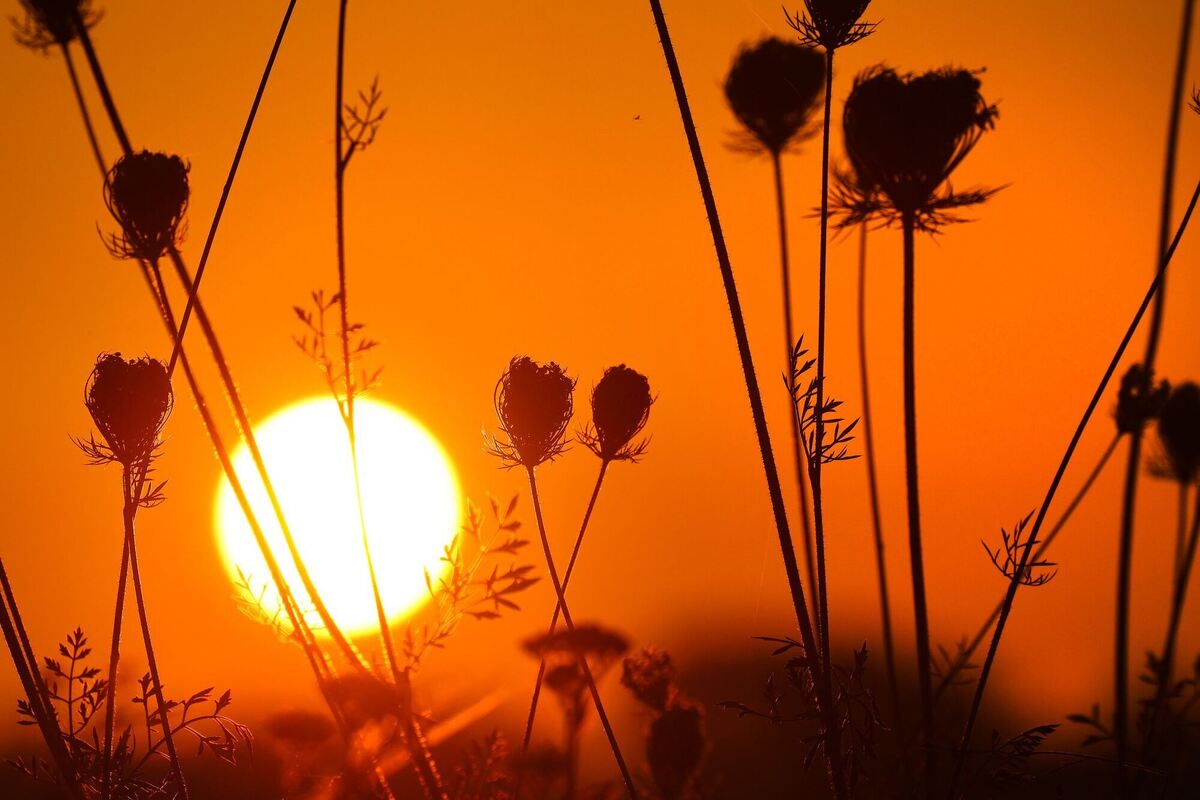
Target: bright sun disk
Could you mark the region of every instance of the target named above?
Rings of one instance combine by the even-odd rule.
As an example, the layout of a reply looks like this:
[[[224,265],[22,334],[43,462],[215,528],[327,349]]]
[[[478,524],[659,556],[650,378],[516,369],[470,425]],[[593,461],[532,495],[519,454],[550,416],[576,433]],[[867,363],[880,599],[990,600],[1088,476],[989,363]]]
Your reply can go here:
[[[326,397],[304,400],[284,408],[254,428],[257,441],[298,549],[321,596],[338,625],[349,634],[365,634],[379,629],[356,504],[349,443],[334,399]],[[428,597],[424,570],[436,579],[446,565],[439,559],[458,529],[461,505],[459,485],[453,466],[437,441],[422,425],[399,408],[362,397],[355,402],[359,462],[368,539],[386,613],[390,621],[406,616]],[[217,493],[215,515],[216,533],[229,575],[237,582],[240,568],[256,594],[265,588],[261,604],[269,615],[281,607],[267,566],[228,480],[223,476]],[[300,579],[249,451],[243,443],[231,459],[256,516],[290,587],[304,598]],[[309,608],[309,621],[319,630],[321,622]]]

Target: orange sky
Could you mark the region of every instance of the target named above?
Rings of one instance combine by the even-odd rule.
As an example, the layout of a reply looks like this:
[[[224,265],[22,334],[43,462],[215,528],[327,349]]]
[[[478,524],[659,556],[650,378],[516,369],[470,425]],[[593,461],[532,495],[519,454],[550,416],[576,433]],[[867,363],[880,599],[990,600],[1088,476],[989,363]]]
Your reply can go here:
[[[749,635],[789,633],[793,622],[717,265],[647,4],[353,2],[347,80],[356,87],[379,75],[391,113],[376,145],[351,168],[348,200],[352,314],[385,341],[382,398],[409,410],[442,439],[471,497],[507,496],[523,487],[482,451],[480,427],[493,425],[492,385],[513,353],[560,361],[589,389],[607,365],[625,361],[648,375],[659,398],[652,415],[653,448],[643,464],[613,468],[573,590],[573,610],[678,653],[685,685],[689,658],[705,651],[754,652]],[[1177,36],[1178,3],[1044,3],[1039,0],[875,0],[878,34],[838,56],[836,114],[857,70],[883,60],[899,68],[988,67],[983,89],[1002,117],[959,173],[957,183],[1012,184],[967,224],[918,242],[918,362],[923,506],[933,639],[947,644],[976,627],[1004,586],[978,545],[1037,505],[1081,410],[1148,281],[1154,255],[1170,70]],[[40,58],[10,43],[0,44],[3,242],[3,337],[14,357],[0,404],[5,519],[0,548],[40,651],[80,623],[104,642],[120,545],[117,471],[87,468],[67,437],[90,430],[81,387],[99,350],[165,355],[166,343],[135,268],[109,258],[95,232],[110,225],[60,58]],[[269,89],[202,287],[251,412],[259,418],[321,389],[320,377],[292,344],[292,304],[335,281],[330,123],[335,5],[301,2]],[[94,37],[135,146],[175,151],[192,161],[191,233],[183,251],[193,266],[284,3],[129,1],[109,8]],[[159,470],[170,479],[170,502],[140,518],[144,570],[165,680],[178,688],[228,684],[246,709],[286,705],[312,693],[304,659],[236,611],[213,537],[210,507],[220,471],[183,387]],[[781,337],[769,165],[726,148],[736,128],[719,88],[737,45],[767,33],[787,33],[777,0],[667,2],[666,6],[720,204],[777,444],[786,443],[786,395],[776,390]],[[1058,716],[1109,698],[1118,468],[1114,463],[1058,547],[1059,578],[1020,597],[995,676],[1002,693],[1041,662],[1037,713]],[[903,526],[899,235],[884,231],[871,239],[871,352],[885,523],[901,642],[912,647]],[[509,711],[522,707],[532,667],[513,642],[543,627],[552,596],[545,583],[526,598],[527,613],[490,627],[471,625],[421,678],[429,702],[457,704],[498,683],[513,687]],[[878,643],[877,598],[861,461],[826,473],[833,627]],[[1146,479],[1140,505],[1134,594],[1135,658],[1162,635],[1175,490]],[[787,160],[799,328],[814,331],[816,224],[803,215],[819,201],[816,143]],[[853,415],[859,404],[854,343],[855,254],[852,239],[832,250],[828,373]],[[1200,378],[1200,326],[1187,303],[1200,295],[1195,245],[1187,239],[1177,255],[1160,364],[1170,379]],[[579,448],[542,476],[549,521],[564,549],[589,490],[596,461]],[[1112,434],[1106,415],[1089,432],[1065,487],[1068,497]],[[1184,117],[1180,193],[1200,174],[1200,119]],[[12,669],[0,666],[0,700],[18,693]],[[1196,602],[1183,627],[1197,643]],[[117,147],[100,119],[109,157]]]

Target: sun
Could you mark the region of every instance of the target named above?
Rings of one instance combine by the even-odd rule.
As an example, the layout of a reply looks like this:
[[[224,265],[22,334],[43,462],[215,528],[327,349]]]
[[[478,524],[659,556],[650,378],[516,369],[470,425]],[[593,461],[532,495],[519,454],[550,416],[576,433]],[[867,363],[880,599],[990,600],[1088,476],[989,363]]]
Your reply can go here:
[[[347,634],[363,635],[378,630],[378,618],[372,594],[356,504],[349,444],[335,400],[327,397],[304,400],[284,408],[255,427],[257,441],[299,551],[332,616]],[[362,397],[354,404],[365,517],[370,545],[385,610],[391,622],[408,615],[427,598],[426,569],[435,580],[445,565],[439,558],[458,530],[461,506],[459,485],[453,466],[438,442],[420,423],[399,408]],[[216,534],[230,579],[245,575],[269,615],[281,605],[265,562],[227,478],[222,476],[214,505]],[[233,465],[289,585],[300,588],[299,576],[248,449],[243,443],[233,455]]]

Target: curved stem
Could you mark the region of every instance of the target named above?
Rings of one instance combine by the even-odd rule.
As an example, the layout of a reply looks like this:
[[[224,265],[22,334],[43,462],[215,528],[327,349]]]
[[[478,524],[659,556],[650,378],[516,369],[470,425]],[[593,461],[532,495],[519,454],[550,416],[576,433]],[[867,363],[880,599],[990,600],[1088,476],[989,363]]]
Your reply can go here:
[[[895,668],[894,649],[884,541],[882,529],[871,413],[868,359],[866,298],[868,225],[864,222],[859,229],[858,285],[857,306],[858,328],[858,350],[862,399],[862,434],[868,482],[868,493],[876,558],[876,568],[879,587],[881,616],[887,675],[897,729],[904,728],[900,718],[900,697]]]
[[[581,523],[563,579],[563,592],[567,591],[588,525],[604,480],[609,463],[608,459],[601,459],[601,466]],[[546,660],[543,656],[540,661],[522,743],[522,753],[527,752],[530,744],[546,668]],[[556,631],[562,607],[557,601],[547,635],[552,636]]]
[[[793,357],[797,343],[793,322],[789,248],[784,186],[782,176],[781,155],[774,151],[772,158],[780,248],[782,301],[785,339],[785,375],[792,404],[796,397]],[[799,507],[805,557],[805,564],[810,590],[817,586],[816,563],[808,497],[809,488],[807,477],[809,468],[801,438],[800,421],[796,414],[789,414]],[[818,609],[818,598],[812,598],[814,609]]]
[[[1027,570],[1034,549],[1029,544],[1036,541],[1050,506],[1085,430],[1101,400],[1127,349],[1139,325],[1155,296],[1200,199],[1200,182],[1198,182],[1170,246],[1164,253],[1158,270],[1113,355],[1070,440],[1036,516],[1019,563],[1011,579],[982,669],[965,726],[952,780],[950,796],[954,797],[958,786],[970,740],[1007,620],[1020,585],[1020,578]]]
[[[158,714],[174,780],[182,800],[188,800],[189,793],[178,756],[170,723],[168,707],[163,693],[161,680],[151,636],[140,574],[136,548],[134,520],[138,501],[128,478],[126,484],[129,492],[126,497],[125,530],[126,548],[143,641],[155,697],[158,705]]]
[[[1131,435],[1122,505],[1119,547],[1116,635],[1115,640],[1114,735],[1117,752],[1117,777],[1120,797],[1126,796],[1124,768],[1128,745],[1128,634],[1131,593],[1131,571],[1137,491],[1140,473],[1143,430],[1139,427]],[[1155,253],[1156,260],[1165,250],[1170,237],[1180,122],[1182,111],[1195,0],[1184,0],[1182,23],[1171,96],[1162,192],[1159,233]],[[1149,322],[1145,353],[1142,363],[1148,381],[1152,381],[1165,309],[1167,283],[1164,275],[1154,299],[1154,305]]]
[[[659,37],[706,212],[724,288],[749,400],[777,533],[793,606],[806,655],[815,660],[819,652],[800,577],[777,469],[739,297],[713,191],[679,65],[660,0],[648,0]],[[833,715],[831,690],[823,675],[816,680],[817,700],[827,734],[834,735],[837,728]],[[840,756],[830,748],[823,748],[835,797],[842,800],[847,796]]]
[[[1063,530],[1098,478],[1116,450],[1122,434],[1117,432],[1103,452],[1099,460],[1050,532],[1038,545],[1034,552],[1033,560],[1036,561],[1042,558],[1059,534]],[[990,632],[1003,607],[1002,599],[966,646],[961,651],[952,666],[942,678],[934,692],[934,699],[936,702],[953,683]]]
[[[575,626],[566,601],[564,588],[555,565],[547,534],[538,491],[534,468],[528,466],[526,470],[530,486],[531,497],[548,571],[557,597],[557,602],[568,630],[574,632]],[[639,797],[631,774],[626,764],[603,704],[598,688],[585,656],[580,654],[579,663],[610,746],[630,799],[635,800]]]
[[[916,409],[915,341],[915,221],[911,215],[905,215],[903,222],[904,260],[903,315],[903,346],[906,488],[910,558],[912,577],[919,687],[922,743],[926,751],[926,784],[931,795],[935,782],[934,772],[936,761],[930,654],[930,645],[920,517]]]

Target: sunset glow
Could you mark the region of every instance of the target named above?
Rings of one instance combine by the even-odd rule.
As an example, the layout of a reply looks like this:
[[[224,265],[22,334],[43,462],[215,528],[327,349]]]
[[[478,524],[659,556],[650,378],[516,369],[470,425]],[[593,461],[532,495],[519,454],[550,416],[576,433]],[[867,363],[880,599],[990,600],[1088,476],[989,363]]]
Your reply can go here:
[[[256,427],[258,440],[296,542],[318,588],[339,625],[350,634],[366,634],[378,628],[358,522],[347,437],[333,399],[324,397],[305,400],[284,408]],[[438,442],[423,426],[398,408],[368,399],[355,403],[368,535],[385,608],[392,621],[405,615],[428,598],[423,570],[438,575],[441,555],[457,529],[461,501],[456,473]],[[216,497],[215,526],[225,564],[232,579],[238,581],[240,569],[256,592],[266,586],[263,609],[272,615],[280,603],[261,554],[228,480],[222,478]],[[245,482],[246,491],[290,585],[298,589],[301,584],[263,486],[257,478],[250,454],[243,444],[233,456],[235,468]]]

